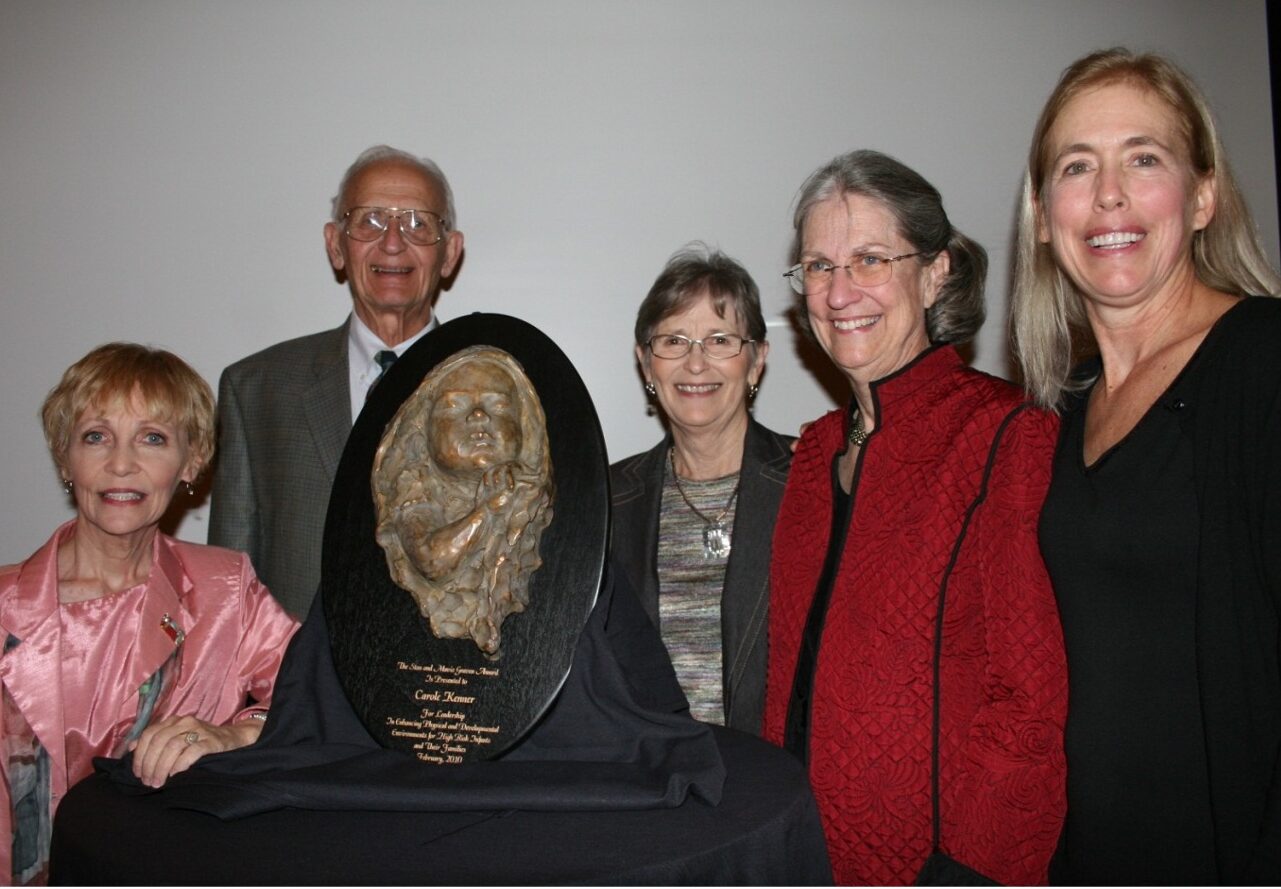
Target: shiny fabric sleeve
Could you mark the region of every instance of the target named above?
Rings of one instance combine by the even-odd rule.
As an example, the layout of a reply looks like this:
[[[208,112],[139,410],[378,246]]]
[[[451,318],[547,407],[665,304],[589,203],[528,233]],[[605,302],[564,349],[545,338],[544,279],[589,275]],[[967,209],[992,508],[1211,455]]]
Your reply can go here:
[[[1065,811],[1065,763],[1062,743],[1067,701],[1066,662],[1055,600],[1037,542],[1038,515],[1048,488],[1057,424],[1055,416],[1025,408],[1011,420],[996,451],[985,500],[980,504],[954,573],[945,618],[943,659],[980,656],[985,664],[966,737],[947,739],[948,714],[958,702],[943,681],[942,849],[959,860],[1006,885],[1044,884]],[[981,638],[962,638],[961,625],[981,627]],[[983,610],[980,621],[963,612],[966,603]]]
[[[183,651],[181,674],[171,696],[156,717],[190,715],[215,725],[229,724],[269,708],[277,674],[289,642],[298,626],[258,579],[246,555],[222,549],[174,541],[172,545],[190,588],[183,598],[192,615]]]
[[[253,702],[236,713],[228,722],[233,722],[247,718],[253,713],[263,713],[270,707],[275,680],[287,646],[299,623],[283,609],[256,576],[247,559],[242,562],[242,641],[236,657],[238,679],[242,694],[251,698]]]

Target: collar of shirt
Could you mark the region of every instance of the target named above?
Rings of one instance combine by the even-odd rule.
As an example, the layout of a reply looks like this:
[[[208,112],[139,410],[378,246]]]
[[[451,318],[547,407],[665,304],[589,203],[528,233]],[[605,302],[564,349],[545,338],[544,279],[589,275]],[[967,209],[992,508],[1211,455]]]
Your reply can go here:
[[[353,425],[364,404],[369,386],[379,377],[380,368],[374,356],[380,351],[390,348],[399,357],[429,331],[440,325],[434,314],[426,328],[407,340],[393,347],[387,345],[354,314],[351,314],[348,326],[348,351],[349,391],[351,399],[351,413]]]

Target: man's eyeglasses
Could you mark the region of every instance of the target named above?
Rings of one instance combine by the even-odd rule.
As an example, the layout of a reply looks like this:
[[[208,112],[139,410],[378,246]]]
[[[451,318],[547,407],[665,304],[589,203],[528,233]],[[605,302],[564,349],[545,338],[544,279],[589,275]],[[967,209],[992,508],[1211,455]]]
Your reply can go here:
[[[355,240],[365,242],[375,241],[382,237],[394,220],[398,225],[401,236],[410,243],[421,246],[429,246],[443,241],[448,231],[448,224],[436,213],[426,210],[363,206],[350,208],[344,215],[344,233]]]
[[[863,253],[852,256],[848,265],[839,266],[825,259],[807,260],[792,267],[784,274],[795,292],[802,295],[824,293],[831,287],[834,273],[838,269],[845,269],[856,286],[872,287],[887,282],[892,277],[893,264],[905,259],[920,256],[923,252],[914,252],[890,257],[875,253]]]
[[[653,336],[648,340],[647,345],[655,357],[666,359],[677,359],[685,357],[691,350],[694,345],[699,345],[708,358],[720,360],[737,357],[745,345],[756,341],[735,334],[715,333],[700,339],[694,339],[678,334],[661,334]]]

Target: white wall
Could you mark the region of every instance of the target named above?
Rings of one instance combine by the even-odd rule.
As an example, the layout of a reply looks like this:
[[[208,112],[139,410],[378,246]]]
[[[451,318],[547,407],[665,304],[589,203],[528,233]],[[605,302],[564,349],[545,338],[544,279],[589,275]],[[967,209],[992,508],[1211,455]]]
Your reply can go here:
[[[789,301],[784,281],[792,199],[807,173],[842,150],[871,146],[900,157],[940,187],[953,220],[992,253],[989,319],[977,346],[978,367],[1005,372],[1004,327],[1010,238],[1019,174],[1034,118],[1062,68],[1087,50],[1120,43],[1167,53],[1188,67],[1208,93],[1273,259],[1278,241],[1264,2],[951,0],[734,2],[416,2],[100,0],[3,0],[0,10],[0,407],[0,563],[25,557],[71,512],[45,450],[35,413],[65,366],[104,340],[133,339],[173,348],[213,382],[227,363],[281,339],[338,325],[350,304],[324,259],[321,231],[339,175],[359,150],[381,141],[434,157],[451,178],[467,243],[466,265],[438,308],[443,319],[478,310],[517,314],[549,332],[574,360],[597,401],[612,459],[648,447],[659,438],[633,367],[630,333],[636,307],[669,254],[688,239],[705,239],[743,261],[761,285],[767,316],[776,320]],[[797,360],[792,332],[780,323],[756,414],[775,429],[791,430],[833,404]],[[204,508],[187,513],[181,536],[204,539]]]

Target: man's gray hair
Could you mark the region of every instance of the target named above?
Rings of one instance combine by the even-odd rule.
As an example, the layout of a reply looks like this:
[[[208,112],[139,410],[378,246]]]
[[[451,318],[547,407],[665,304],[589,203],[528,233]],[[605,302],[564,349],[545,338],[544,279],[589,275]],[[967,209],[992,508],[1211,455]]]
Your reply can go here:
[[[362,152],[345,172],[340,183],[337,193],[332,200],[332,216],[335,223],[340,222],[344,212],[343,205],[346,191],[351,180],[369,166],[386,161],[396,161],[415,167],[438,184],[443,194],[445,205],[444,221],[447,229],[456,230],[457,219],[452,190],[443,172],[437,164],[429,158],[416,156],[408,152],[384,144],[371,147]]]

